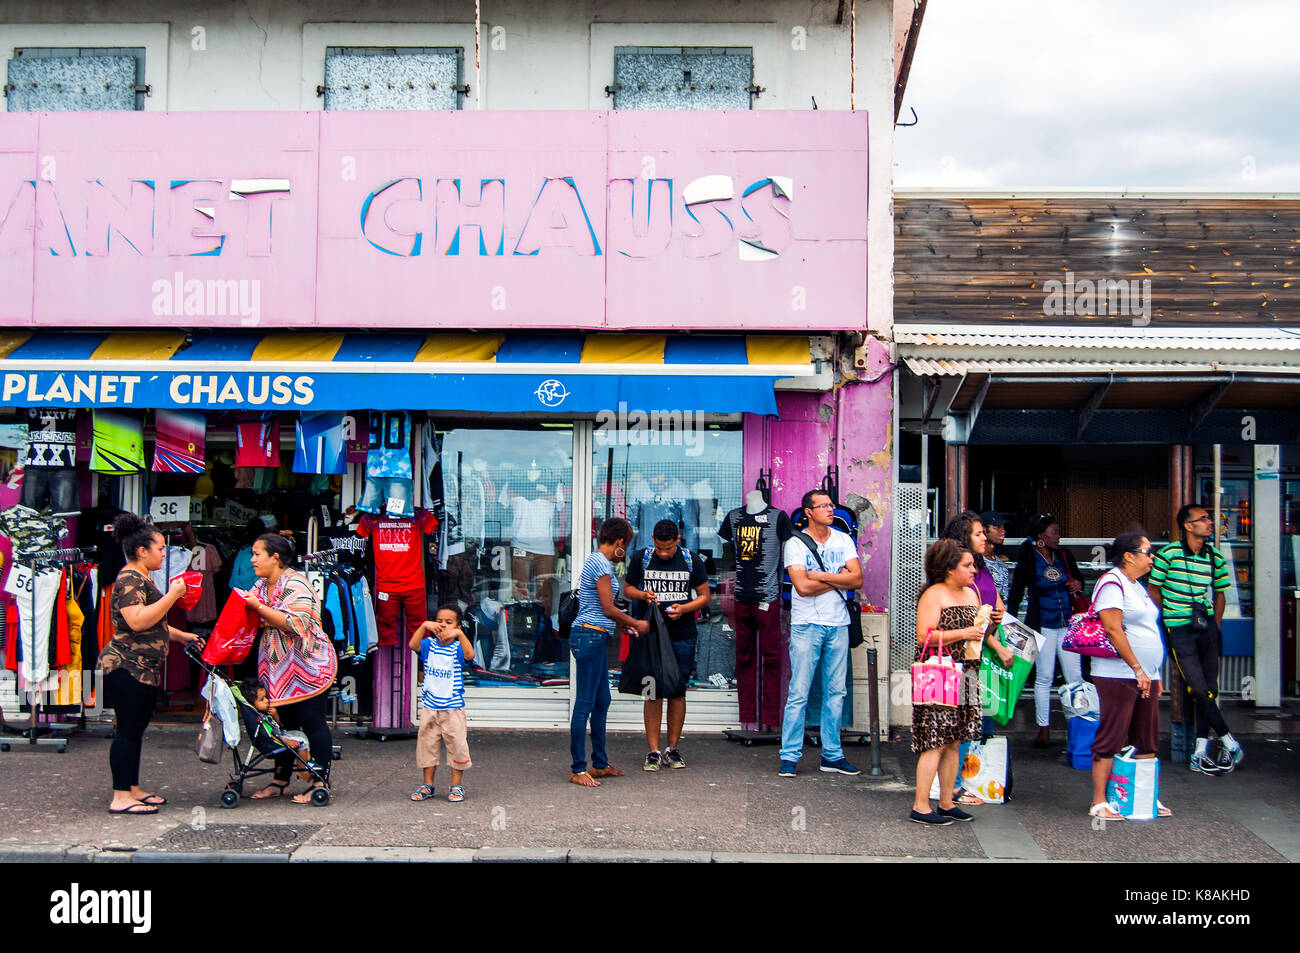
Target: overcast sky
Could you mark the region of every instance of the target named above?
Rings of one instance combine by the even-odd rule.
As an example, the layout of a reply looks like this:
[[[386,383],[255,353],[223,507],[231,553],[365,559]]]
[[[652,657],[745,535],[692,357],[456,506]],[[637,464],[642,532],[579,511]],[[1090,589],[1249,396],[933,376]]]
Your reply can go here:
[[[1234,191],[1300,192],[1300,0],[929,0],[899,119],[908,122],[915,107],[919,125],[895,130],[895,186],[992,187],[1038,186],[1155,187]]]

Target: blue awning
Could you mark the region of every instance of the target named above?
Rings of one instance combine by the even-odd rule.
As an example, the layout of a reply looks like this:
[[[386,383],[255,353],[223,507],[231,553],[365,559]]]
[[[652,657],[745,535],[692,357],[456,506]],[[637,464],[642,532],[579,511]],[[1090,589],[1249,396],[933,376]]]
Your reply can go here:
[[[567,416],[631,409],[647,412],[776,413],[773,385],[777,379],[814,375],[807,336],[667,335],[623,333],[514,333],[218,332],[189,334],[177,332],[0,332],[0,406],[183,408],[218,410],[261,409],[309,410],[412,409],[452,412],[544,413]]]

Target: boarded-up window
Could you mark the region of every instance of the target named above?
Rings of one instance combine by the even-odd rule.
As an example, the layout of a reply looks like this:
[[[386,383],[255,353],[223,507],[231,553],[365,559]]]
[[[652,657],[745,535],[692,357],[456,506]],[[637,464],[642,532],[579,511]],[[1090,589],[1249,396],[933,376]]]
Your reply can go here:
[[[7,111],[16,112],[139,110],[144,108],[144,70],[145,52],[143,48],[30,48],[15,50],[15,56],[7,61]]]
[[[463,52],[461,48],[379,48],[327,47],[323,93],[326,110],[460,110],[465,89],[462,82]]]
[[[616,47],[614,55],[615,76],[612,88],[615,109],[700,110],[747,110],[752,108],[753,56],[751,48],[722,48]]]

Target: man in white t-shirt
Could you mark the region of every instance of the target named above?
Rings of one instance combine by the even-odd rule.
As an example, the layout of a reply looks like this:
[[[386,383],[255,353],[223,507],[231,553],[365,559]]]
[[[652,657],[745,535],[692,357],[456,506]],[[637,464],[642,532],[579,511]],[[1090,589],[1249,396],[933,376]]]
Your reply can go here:
[[[843,701],[846,693],[849,615],[844,590],[853,591],[862,586],[863,576],[854,541],[847,534],[832,528],[834,505],[828,493],[812,491],[805,494],[801,503],[809,521],[808,529],[791,537],[784,546],[784,562],[793,585],[789,649],[791,676],[783,721],[779,776],[794,777],[803,746],[806,708],[813,675],[820,661],[822,673],[823,708],[819,731],[822,741],[821,771],[855,776],[861,772],[844,758],[840,742]]]

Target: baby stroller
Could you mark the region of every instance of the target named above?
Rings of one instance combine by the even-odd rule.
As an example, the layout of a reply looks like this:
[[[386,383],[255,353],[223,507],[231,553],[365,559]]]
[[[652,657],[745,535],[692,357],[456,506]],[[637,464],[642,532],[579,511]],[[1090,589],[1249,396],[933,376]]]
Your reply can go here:
[[[325,787],[312,787],[311,802],[314,806],[326,806],[330,799],[328,771],[313,759],[303,757],[298,750],[286,744],[281,729],[272,718],[258,711],[243,695],[238,685],[229,680],[219,668],[204,661],[202,657],[202,641],[186,646],[186,654],[212,679],[223,684],[234,700],[237,728],[241,728],[241,742],[249,742],[247,754],[241,757],[238,744],[231,747],[234,769],[220,797],[221,807],[233,809],[239,805],[246,780],[272,774],[276,757],[287,752],[292,753],[296,772],[303,772]],[[210,717],[219,717],[214,705]]]

